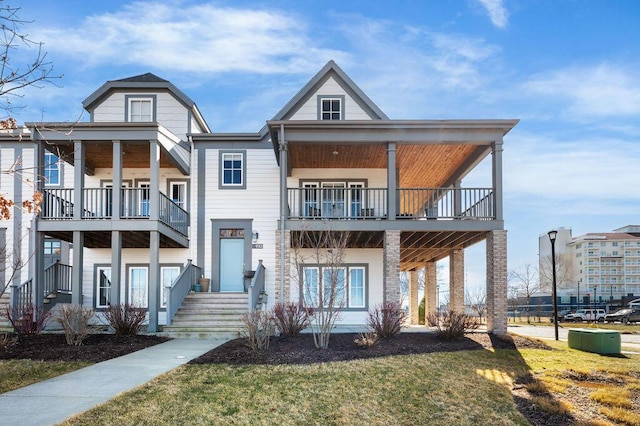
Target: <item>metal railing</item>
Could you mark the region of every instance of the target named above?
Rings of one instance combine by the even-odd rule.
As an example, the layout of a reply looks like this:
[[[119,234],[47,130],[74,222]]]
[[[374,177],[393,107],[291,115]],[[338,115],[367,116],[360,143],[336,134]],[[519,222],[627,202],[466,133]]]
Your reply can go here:
[[[72,288],[72,282],[71,278],[72,274],[72,268],[70,265],[62,264],[57,261],[56,262],[47,267],[44,272],[44,297],[59,293],[71,294]]]
[[[74,200],[74,189],[50,188],[44,190],[44,197],[41,218],[49,220],[66,220],[73,219]],[[93,220],[111,219],[113,215],[113,188],[84,188],[83,193],[83,204],[82,219]],[[148,188],[121,188],[121,200],[120,217],[124,219],[144,219],[150,217],[151,207]],[[159,220],[183,235],[188,235],[189,213],[183,209],[165,195],[160,193],[158,209]]]
[[[431,219],[461,219],[465,218],[482,219],[494,219],[494,193],[492,188],[400,188],[398,192],[399,209],[398,218]]]
[[[167,298],[166,303],[166,324],[171,325],[172,320],[187,295],[190,291],[192,287],[202,275],[202,269],[191,262],[190,258],[183,269],[174,282],[166,286],[165,293]]]
[[[304,188],[288,188],[287,193],[290,218],[299,219],[376,219],[387,218],[387,189],[381,188],[366,188],[356,187],[338,188],[306,187]]]
[[[248,310],[253,311],[254,309],[258,309],[258,304],[262,297],[264,293],[265,283],[265,273],[266,269],[263,265],[262,261],[260,259],[254,275],[247,289],[248,291]]]

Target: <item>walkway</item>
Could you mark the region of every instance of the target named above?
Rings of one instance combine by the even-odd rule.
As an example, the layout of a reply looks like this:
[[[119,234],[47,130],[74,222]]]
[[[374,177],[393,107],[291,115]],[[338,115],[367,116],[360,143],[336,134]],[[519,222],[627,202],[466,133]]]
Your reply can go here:
[[[167,342],[120,357],[93,365],[79,370],[0,395],[0,415],[1,423],[7,425],[49,425],[59,423],[74,415],[84,412],[122,393],[142,385],[156,377],[192,360],[227,341],[225,340],[174,339]]]

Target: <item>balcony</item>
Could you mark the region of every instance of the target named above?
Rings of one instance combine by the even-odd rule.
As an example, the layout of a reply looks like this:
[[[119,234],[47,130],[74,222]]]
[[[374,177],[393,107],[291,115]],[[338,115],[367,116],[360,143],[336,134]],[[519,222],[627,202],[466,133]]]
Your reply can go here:
[[[40,218],[46,220],[61,221],[74,219],[74,206],[73,202],[75,189],[44,189],[43,194],[43,203]],[[81,220],[92,221],[108,220],[113,218],[113,188],[84,188]],[[150,203],[149,188],[122,188],[121,193],[121,200],[120,219],[139,220],[149,219],[152,207]],[[158,210],[158,220],[183,236],[188,237],[189,213],[160,192]]]
[[[339,187],[326,187],[308,186],[299,188],[287,188],[287,195],[289,211],[288,219],[319,219],[330,220],[345,219],[378,220],[388,219],[388,202],[389,190],[385,188]],[[396,219],[419,220],[460,220],[464,219],[481,220],[495,220],[493,188],[402,188],[397,190],[396,197],[397,208]]]

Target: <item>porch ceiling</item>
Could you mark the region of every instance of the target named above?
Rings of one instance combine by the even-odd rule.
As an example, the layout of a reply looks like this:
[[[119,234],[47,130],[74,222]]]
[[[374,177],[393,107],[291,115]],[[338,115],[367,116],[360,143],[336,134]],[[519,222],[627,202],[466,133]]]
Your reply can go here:
[[[113,161],[113,152],[112,141],[107,141],[103,142],[85,142],[85,159],[87,168],[95,170],[97,168],[111,168]],[[123,168],[144,168],[148,169],[150,164],[150,153],[149,144],[139,143],[123,143]],[[52,152],[68,163],[73,163],[73,158],[74,145],[57,145],[49,148]],[[160,165],[161,168],[172,168],[176,167],[172,162],[168,155],[161,148]]]
[[[437,261],[449,256],[451,249],[463,249],[475,244],[486,238],[486,232],[472,231],[465,232],[457,231],[412,231],[401,233],[400,270],[405,271],[423,267],[428,261]],[[384,248],[384,231],[352,231],[349,235],[349,240],[348,244],[350,248]],[[292,241],[298,240],[294,233],[302,231],[292,231]]]
[[[150,248],[150,236],[149,232],[142,231],[128,232],[121,232],[122,240],[122,248]],[[97,232],[84,232],[84,248],[111,248],[111,232],[95,231]],[[47,236],[63,240],[69,242],[73,242],[73,232],[69,231],[48,231]],[[184,248],[172,239],[161,233],[160,234],[160,248]]]
[[[490,147],[479,145],[415,145],[403,144],[397,146],[396,157],[396,165],[399,172],[399,187],[406,188],[439,187],[448,185],[461,173],[465,173],[467,164],[472,165],[482,160],[490,151]],[[289,160],[292,168],[372,168],[387,169],[387,145],[367,145],[299,144],[291,143],[289,147]]]

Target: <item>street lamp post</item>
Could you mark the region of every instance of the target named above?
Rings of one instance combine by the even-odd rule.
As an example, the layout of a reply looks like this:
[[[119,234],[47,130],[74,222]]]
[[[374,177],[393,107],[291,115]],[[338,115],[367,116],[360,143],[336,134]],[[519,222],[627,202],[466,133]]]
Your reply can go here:
[[[557,307],[556,284],[556,271],[555,248],[555,243],[557,235],[557,230],[548,231],[548,235],[551,245],[552,269],[552,299],[555,339],[557,342],[558,338],[558,322]]]
[[[577,300],[577,310],[581,309],[580,308],[580,285],[581,279],[578,279],[577,284],[578,291]]]
[[[596,307],[597,291],[597,287],[595,284],[593,288],[594,290],[593,308],[593,319],[595,322],[596,316]]]

